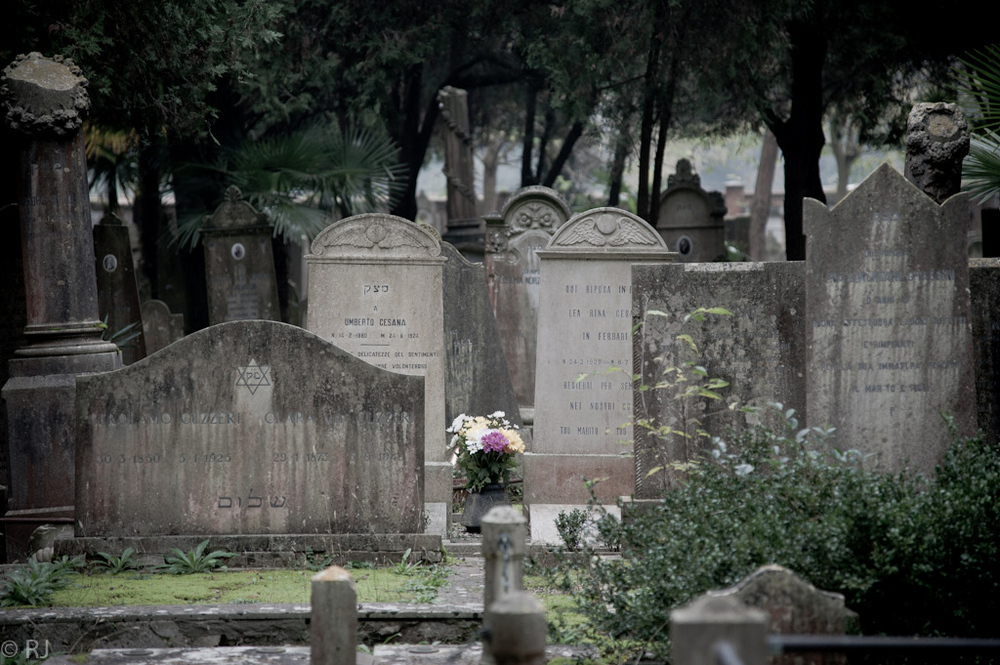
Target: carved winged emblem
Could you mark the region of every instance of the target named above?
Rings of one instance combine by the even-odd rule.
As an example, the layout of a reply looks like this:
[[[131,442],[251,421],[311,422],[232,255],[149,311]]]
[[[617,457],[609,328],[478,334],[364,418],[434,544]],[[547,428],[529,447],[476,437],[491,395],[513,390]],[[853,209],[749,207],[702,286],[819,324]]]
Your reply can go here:
[[[602,213],[582,220],[571,227],[565,229],[559,241],[560,245],[575,245],[588,244],[596,247],[634,245],[657,245],[656,240],[647,232],[632,220],[612,213]]]

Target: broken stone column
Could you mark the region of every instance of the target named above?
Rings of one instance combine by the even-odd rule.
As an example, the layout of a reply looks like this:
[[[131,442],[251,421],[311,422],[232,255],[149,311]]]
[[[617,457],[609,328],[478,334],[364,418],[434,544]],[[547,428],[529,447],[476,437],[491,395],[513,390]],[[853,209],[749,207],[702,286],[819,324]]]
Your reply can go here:
[[[962,161],[969,152],[970,140],[966,119],[957,104],[940,103],[918,103],[911,109],[907,123],[905,170],[906,178],[940,204],[961,190]]]
[[[337,566],[331,566],[311,578],[310,665],[355,665],[357,659],[356,652],[358,624],[355,583],[349,572]]]
[[[98,300],[84,142],[79,130],[89,105],[85,79],[71,60],[33,53],[19,57],[0,74],[0,95],[8,124],[19,136],[18,201],[27,306],[27,324],[24,331],[25,343],[9,362],[10,378],[1,391],[6,403],[11,481],[8,517],[17,519],[7,530],[8,557],[23,558],[29,532],[42,523],[73,519],[75,463],[75,374],[113,370],[122,364],[116,345],[102,340],[102,325],[98,317]]]
[[[487,636],[481,663],[488,663],[498,665],[543,665],[547,662],[546,649],[547,625],[544,605],[531,594],[523,591],[517,591],[504,596],[492,604],[485,612]]]

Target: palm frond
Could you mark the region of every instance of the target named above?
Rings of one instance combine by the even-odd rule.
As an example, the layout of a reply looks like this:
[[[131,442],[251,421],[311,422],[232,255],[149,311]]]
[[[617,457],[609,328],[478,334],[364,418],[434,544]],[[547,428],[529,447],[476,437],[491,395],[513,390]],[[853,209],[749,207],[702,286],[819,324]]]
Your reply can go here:
[[[955,69],[961,92],[974,102],[977,108],[970,109],[981,131],[995,131],[1000,128],[1000,45],[991,45],[979,51],[972,52],[960,61],[964,67]]]
[[[975,201],[981,203],[1000,192],[1000,135],[995,132],[988,132],[985,137],[974,136],[971,141],[970,152],[963,164],[963,178],[965,182],[965,187]]]

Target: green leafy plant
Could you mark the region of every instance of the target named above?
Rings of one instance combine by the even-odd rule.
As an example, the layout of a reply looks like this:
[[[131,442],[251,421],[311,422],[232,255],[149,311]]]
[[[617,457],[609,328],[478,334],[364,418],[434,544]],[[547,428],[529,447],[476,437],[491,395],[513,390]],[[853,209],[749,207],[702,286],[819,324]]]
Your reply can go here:
[[[709,590],[733,585],[761,565],[775,563],[789,568],[819,588],[844,594],[847,606],[859,613],[863,633],[942,635],[992,637],[1000,632],[990,617],[1000,610],[1000,577],[995,570],[1000,548],[1000,445],[975,438],[955,441],[932,479],[909,473],[889,474],[867,467],[862,453],[833,448],[830,429],[800,428],[793,412],[775,404],[787,421],[780,431],[759,427],[726,441],[719,440],[678,485],[653,504],[634,507],[620,503],[624,519],[616,526],[622,547],[621,558],[586,557],[586,567],[568,555],[550,572],[553,582],[572,594],[579,610],[596,630],[612,639],[617,650],[626,645],[633,656],[648,649],[664,657],[669,649],[666,630],[670,610]],[[596,553],[584,542],[584,553]]]
[[[308,570],[313,571],[320,571],[325,569],[332,565],[335,560],[331,554],[313,552],[312,548],[307,548],[302,557],[302,566]],[[349,565],[345,567],[351,567]]]
[[[963,164],[963,178],[973,198],[982,202],[996,195],[1000,190],[1000,94],[1000,46],[993,45],[967,55],[961,62],[963,67],[955,70],[961,94],[970,103],[966,105],[966,112],[973,124],[970,151]]]
[[[217,550],[206,553],[209,538],[199,543],[195,550],[186,553],[177,548],[173,548],[173,556],[165,556],[165,564],[156,567],[158,571],[177,575],[207,572],[214,570],[226,570],[225,561],[234,556],[234,553]]]
[[[102,339],[115,343],[121,349],[134,347],[133,341],[138,338],[142,331],[140,322],[133,322],[116,331],[112,331],[107,325],[108,321],[108,315],[105,315],[102,324],[103,326]]]
[[[414,561],[408,561],[413,550],[409,547],[403,554],[400,561],[394,564],[390,569],[395,573],[401,575],[408,575],[414,572],[417,568],[419,564]]]
[[[69,585],[69,573],[84,564],[83,557],[78,556],[71,558],[65,556],[58,560],[51,562],[41,562],[31,559],[22,567],[11,573],[0,593],[0,607],[20,606],[44,606],[50,604],[52,593]]]
[[[586,510],[574,509],[569,512],[560,512],[556,518],[555,523],[557,530],[567,549],[571,551],[576,551],[583,542],[585,530],[591,520]]]
[[[120,556],[117,556],[102,552],[97,553],[99,558],[93,562],[94,567],[114,575],[131,570],[136,570],[138,567],[133,557],[135,550],[131,547],[124,550]]]

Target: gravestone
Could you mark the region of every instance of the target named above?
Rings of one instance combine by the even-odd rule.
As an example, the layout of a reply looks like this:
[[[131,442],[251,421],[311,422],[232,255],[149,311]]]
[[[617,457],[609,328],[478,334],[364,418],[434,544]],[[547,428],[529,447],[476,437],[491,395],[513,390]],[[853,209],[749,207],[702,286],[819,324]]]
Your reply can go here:
[[[146,351],[136,278],[128,230],[122,220],[113,214],[108,214],[93,229],[100,319],[107,325],[107,331],[113,334],[125,331],[132,338],[120,346],[124,364],[128,365],[145,357]]]
[[[253,319],[280,320],[273,252],[271,241],[272,229],[265,216],[243,200],[240,190],[231,185],[225,192],[224,201],[212,215],[207,216],[201,231],[204,247],[210,324],[236,320]]]
[[[425,228],[399,217],[376,213],[353,216],[329,226],[316,237],[306,258],[309,267],[307,329],[375,366],[395,372],[425,377],[425,506],[429,518],[428,533],[445,533],[451,504],[452,467],[446,458],[445,405],[446,363],[442,296],[444,259],[439,239]]]
[[[443,269],[443,312],[446,365],[445,396],[445,422],[450,423],[460,414],[484,416],[502,410],[510,422],[521,428],[521,418],[488,295],[484,268],[482,264],[468,262],[450,243],[441,243],[441,251],[446,260]]]
[[[633,287],[632,308],[641,323],[634,336],[634,373],[640,376],[634,395],[635,420],[646,420],[654,427],[669,426],[686,432],[690,438],[678,435],[663,437],[644,427],[635,427],[635,497],[641,499],[658,498],[677,478],[669,464],[687,462],[711,447],[711,439],[696,434],[699,429],[728,441],[730,429],[738,433],[760,423],[778,431],[785,429],[778,413],[766,405],[775,401],[795,410],[798,421],[805,423],[805,338],[802,323],[805,312],[804,266],[801,262],[783,263],[715,263],[635,265],[632,270]],[[685,398],[678,395],[693,385],[703,385],[708,378],[725,380],[729,386],[717,390],[721,400],[698,397]],[[701,307],[727,309],[732,315],[706,314],[703,323],[683,317]],[[676,384],[673,368],[679,368],[690,380]],[[686,363],[703,367],[708,377],[700,379]],[[678,336],[689,335],[696,351]],[[757,409],[752,414],[742,411],[743,406]]]
[[[707,596],[715,598],[734,598],[747,607],[757,609],[766,613],[768,620],[768,634],[796,635],[820,635],[845,636],[849,623],[856,622],[856,614],[845,607],[845,600],[842,594],[819,590],[790,570],[778,565],[767,565],[758,569],[732,587],[708,592]],[[806,653],[773,655],[770,662],[776,665],[841,665],[846,662],[843,653]]]
[[[539,313],[533,449],[524,455],[525,501],[530,504],[532,536],[534,542],[559,542],[553,525],[559,512],[586,505],[589,496],[580,477],[604,480],[596,486],[597,495],[606,503],[633,492],[632,427],[632,295],[631,264],[669,261],[672,257],[659,234],[641,219],[617,208],[599,208],[574,216],[555,233],[544,250],[539,251],[541,287]]]
[[[678,262],[711,262],[725,256],[725,227],[723,219],[727,210],[723,195],[718,192],[707,192],[700,186],[700,176],[694,173],[688,160],[682,159],[677,162],[676,173],[668,176],[668,187],[661,197],[656,229],[670,249],[678,254]]]
[[[908,463],[914,470],[930,474],[952,439],[941,413],[950,414],[961,435],[974,430],[976,409],[970,321],[968,261],[966,257],[967,197],[960,194],[939,205],[885,163],[831,211],[817,201],[806,199],[804,211],[809,250],[806,265],[806,307],[808,331],[807,407],[810,426],[832,425],[837,428],[834,444],[841,449],[854,449],[873,454],[873,461],[885,469],[898,470]]]
[[[27,318],[23,343],[9,362],[9,377],[1,392],[5,402],[10,480],[6,518],[11,520],[5,531],[8,558],[14,560],[23,557],[30,531],[50,518],[73,518],[73,465],[75,446],[72,409],[76,374],[109,370],[121,365],[118,348],[101,338],[85,147],[80,129],[90,104],[82,71],[67,59],[34,53],[20,56],[3,71],[0,79],[5,119],[18,143],[5,148],[17,150],[18,204]]]
[[[147,353],[152,354],[181,339],[184,335],[184,318],[182,313],[173,314],[165,302],[156,299],[142,302],[141,311]]]
[[[540,272],[537,251],[544,248],[553,234],[571,215],[569,207],[553,189],[535,186],[520,189],[511,198],[500,213],[484,216],[487,228],[485,262],[490,299],[518,403],[533,418]]]
[[[224,323],[196,332],[136,365],[113,372],[77,377],[77,535],[81,537],[121,537],[199,534],[393,534],[421,532],[423,524],[423,380],[381,370],[294,326],[265,320]]]
[[[978,427],[982,429],[986,441],[995,441],[1000,433],[1000,349],[1000,273],[1000,259],[994,258],[970,259],[969,277],[970,289],[970,309],[974,357],[977,416]]]

